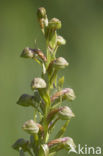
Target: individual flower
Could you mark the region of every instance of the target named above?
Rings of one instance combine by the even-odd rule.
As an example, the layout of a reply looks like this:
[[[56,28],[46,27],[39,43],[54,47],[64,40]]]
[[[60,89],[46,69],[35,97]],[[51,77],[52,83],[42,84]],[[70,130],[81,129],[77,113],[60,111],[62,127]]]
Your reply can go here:
[[[56,18],[52,18],[49,22],[48,28],[49,26],[50,29],[54,29],[54,30],[62,28],[61,27],[61,21],[60,20]]]
[[[31,86],[33,90],[35,89],[39,89],[46,88],[46,84],[45,80],[44,80],[41,78],[34,78],[32,81]]]
[[[57,69],[62,69],[69,65],[69,64],[63,57],[59,57],[53,61],[53,67],[55,67]]]
[[[46,9],[42,7],[40,7],[37,11],[37,15],[39,19],[44,18],[45,18],[46,14]]]
[[[25,131],[30,134],[37,134],[39,132],[39,128],[37,124],[37,122],[36,124],[33,120],[29,120],[27,121],[26,121],[22,127],[24,131]]]
[[[67,44],[66,43],[66,40],[61,36],[57,36],[57,44],[58,46],[63,45]]]
[[[34,54],[34,53],[30,48],[26,47],[21,54],[21,57],[28,58],[33,58]]]
[[[62,90],[57,92],[52,96],[51,97],[51,102],[55,101],[56,100],[60,99],[61,96],[63,101],[64,100],[66,99],[70,101],[73,101],[75,98],[76,97],[74,92],[73,89],[69,88],[65,88]]]
[[[58,111],[58,116],[63,120],[69,120],[73,117],[75,116],[71,109],[67,106],[63,106],[63,108],[62,106],[59,112]]]

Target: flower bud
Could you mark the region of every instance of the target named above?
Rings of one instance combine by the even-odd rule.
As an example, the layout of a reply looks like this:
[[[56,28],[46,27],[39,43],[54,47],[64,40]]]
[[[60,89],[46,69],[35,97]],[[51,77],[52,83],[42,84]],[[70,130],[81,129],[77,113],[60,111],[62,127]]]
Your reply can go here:
[[[66,43],[66,40],[61,36],[57,36],[57,44],[58,46],[63,45],[67,44]]]
[[[58,69],[62,69],[69,65],[69,63],[62,57],[61,57],[57,58],[57,59],[53,61],[53,66]]]
[[[71,109],[67,106],[64,106],[60,108],[62,109],[58,112],[58,116],[63,120],[68,120],[75,116]]]
[[[29,95],[27,94],[23,94],[19,99],[17,102],[17,104],[18,104],[25,107],[32,106],[34,105],[34,96]]]
[[[39,128],[37,124],[37,122],[36,124],[33,120],[29,120],[25,122],[22,128],[25,129],[23,130],[30,134],[35,134],[39,132]]]
[[[46,9],[42,7],[40,7],[37,11],[37,13],[38,19],[45,18],[46,14]]]
[[[31,86],[33,90],[36,89],[46,88],[46,82],[41,78],[34,78],[32,81]]]
[[[32,50],[31,49],[27,47],[27,48],[24,49],[21,55],[21,57],[28,58],[33,58],[34,54]]]
[[[20,139],[18,139],[12,146],[15,150],[19,150],[19,148],[22,148],[24,152],[25,151],[28,150],[29,142],[30,141],[25,140],[22,138]]]
[[[52,29],[57,30],[55,29],[60,29],[61,27],[61,21],[60,20],[56,18],[52,18],[49,22],[49,28]]]
[[[69,88],[65,88],[69,91],[65,93],[64,98],[64,99],[68,99],[69,101],[73,101],[76,97],[73,89]]]

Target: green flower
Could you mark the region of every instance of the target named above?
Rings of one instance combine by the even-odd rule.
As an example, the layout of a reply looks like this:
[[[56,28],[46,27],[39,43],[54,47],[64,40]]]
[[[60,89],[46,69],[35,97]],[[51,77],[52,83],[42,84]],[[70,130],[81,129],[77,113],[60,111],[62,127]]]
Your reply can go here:
[[[66,43],[66,40],[61,36],[57,36],[57,44],[58,46],[63,45],[67,44]]]
[[[62,28],[61,27],[61,21],[60,20],[56,18],[52,18],[49,22],[49,25],[48,25],[50,29],[54,29],[54,30]]]

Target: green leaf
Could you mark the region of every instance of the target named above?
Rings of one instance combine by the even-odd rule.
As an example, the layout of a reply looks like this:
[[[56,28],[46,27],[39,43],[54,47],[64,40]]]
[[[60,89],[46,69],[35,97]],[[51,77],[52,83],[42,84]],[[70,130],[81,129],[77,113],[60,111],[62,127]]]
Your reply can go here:
[[[67,120],[63,126],[61,128],[57,134],[55,138],[57,138],[62,137],[65,132],[68,125],[70,121],[71,120]]]
[[[53,152],[48,155],[49,156],[53,156],[57,153],[55,152]]]
[[[60,118],[57,118],[53,121],[52,122],[50,126],[49,129],[50,133],[54,127],[54,126],[59,119]]]
[[[48,156],[49,152],[49,149],[47,144],[43,144],[43,146],[42,144],[39,151],[39,155],[42,156]]]
[[[17,150],[18,152],[21,147],[23,150],[24,151],[28,151],[29,147],[29,141],[22,138],[19,139],[12,145],[13,149]]]
[[[38,91],[35,91],[34,94],[34,96],[26,94],[21,95],[18,101],[17,100],[17,104],[23,106],[23,107],[27,107],[32,106],[36,108],[36,103],[40,103],[40,101],[41,99],[39,94]]]
[[[61,88],[59,89],[63,88],[64,80],[64,76],[62,77],[58,80],[58,88]]]
[[[50,31],[49,36],[49,45],[51,49],[54,49],[56,45],[57,35],[56,31],[52,30],[54,31]]]
[[[50,105],[50,98],[48,94],[47,89],[38,89],[41,97],[45,103],[47,105],[45,107]]]

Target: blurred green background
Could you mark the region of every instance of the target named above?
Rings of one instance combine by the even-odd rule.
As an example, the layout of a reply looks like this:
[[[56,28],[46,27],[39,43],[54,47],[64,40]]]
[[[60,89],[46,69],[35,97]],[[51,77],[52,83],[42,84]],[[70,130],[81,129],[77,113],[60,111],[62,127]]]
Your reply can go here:
[[[63,56],[69,61],[70,65],[65,71],[60,74],[65,74],[65,87],[71,87],[75,90],[77,98],[72,104],[70,104],[73,111],[76,115],[76,118],[72,120],[67,130],[66,134],[73,138],[76,144],[81,144],[83,147],[86,143],[89,146],[102,146],[103,142],[103,0],[36,0],[4,0],[0,2],[0,156],[18,156],[18,153],[11,148],[11,146],[17,138],[22,137],[28,137],[28,135],[23,132],[21,128],[22,124],[27,120],[33,118],[33,112],[31,108],[29,109],[23,108],[16,105],[16,101],[22,93],[32,93],[30,87],[30,83],[33,77],[40,76],[41,69],[36,63],[31,60],[22,59],[19,57],[21,52],[23,48],[27,46],[32,47],[38,47],[45,51],[45,42],[39,27],[36,16],[36,11],[38,7],[43,6],[47,9],[48,14],[49,18],[55,17],[59,18],[62,22],[62,30],[60,30],[60,34],[66,38],[67,42],[66,46],[60,48],[58,52],[58,56]],[[57,155],[63,155],[68,156],[67,152],[63,151]],[[36,39],[36,45],[34,44]],[[73,155],[72,153],[69,155]]]

